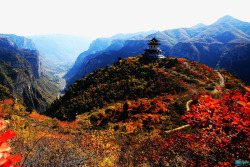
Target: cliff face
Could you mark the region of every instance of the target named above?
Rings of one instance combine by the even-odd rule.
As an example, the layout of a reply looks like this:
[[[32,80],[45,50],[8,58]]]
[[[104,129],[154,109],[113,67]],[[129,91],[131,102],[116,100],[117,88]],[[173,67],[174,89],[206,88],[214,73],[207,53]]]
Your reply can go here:
[[[12,40],[19,48],[32,50],[36,50],[36,47],[32,40],[21,36],[18,36],[14,34],[0,34],[0,36],[4,36]]]
[[[5,38],[6,39],[1,42],[2,43],[6,45],[1,47],[12,49],[10,50],[21,50],[20,53],[20,55],[24,57],[30,64],[33,70],[34,75],[36,78],[40,78],[41,76],[41,68],[40,55],[39,51],[37,51],[35,44],[31,41],[33,40],[20,36],[19,36],[12,34],[0,34],[0,36],[5,37]],[[7,41],[5,42],[3,41]]]
[[[93,57],[94,57],[95,53],[99,52],[106,49],[111,43],[111,39],[105,38],[99,38],[95,40],[90,44],[88,51],[85,51],[78,56],[75,62],[73,67],[65,74],[64,78],[68,80],[71,80],[72,77],[77,74],[77,75],[81,75],[83,74],[79,70],[84,62],[86,62]],[[80,73],[81,73],[82,74],[78,74]]]
[[[13,42],[15,41],[13,41],[9,38],[8,38],[1,36],[0,37],[0,47],[5,48],[12,49],[17,48],[17,45]]]
[[[39,51],[35,50],[24,49],[26,50],[24,50],[25,52],[24,57],[30,64],[33,70],[34,75],[36,78],[40,78],[42,76],[41,67],[40,55]]]
[[[0,36],[0,84],[5,86],[9,88],[11,92],[19,96],[24,102],[28,106],[30,106],[39,111],[43,111],[53,99],[46,99],[45,96],[46,92],[41,91],[43,86],[47,86],[45,81],[42,85],[40,81],[44,78],[41,72],[39,51],[33,50],[29,50],[32,48],[25,47],[29,49],[22,49],[19,45],[24,47],[27,43],[22,45],[19,40],[18,46],[11,38]],[[25,41],[27,40],[22,40]]]

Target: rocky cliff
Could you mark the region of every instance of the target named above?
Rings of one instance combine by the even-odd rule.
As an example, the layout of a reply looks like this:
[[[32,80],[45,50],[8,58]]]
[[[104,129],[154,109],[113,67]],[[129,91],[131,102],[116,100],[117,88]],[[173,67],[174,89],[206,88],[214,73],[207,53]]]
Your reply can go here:
[[[2,47],[11,49],[12,50],[21,50],[20,53],[20,55],[24,57],[30,64],[33,70],[34,75],[36,78],[40,78],[41,76],[41,66],[40,55],[39,51],[37,51],[35,44],[31,41],[33,40],[20,36],[19,36],[12,34],[0,34],[0,36],[5,37],[5,40],[8,41],[5,46],[2,46]],[[5,43],[3,40],[1,43]],[[10,47],[11,46],[13,47]]]
[[[60,91],[54,84],[44,78],[41,72],[40,63],[40,59],[39,52],[35,50],[29,50],[32,48],[24,49],[19,46],[25,46],[25,44],[22,45],[19,40],[18,46],[11,38],[7,37],[0,36],[0,84],[5,86],[9,88],[11,92],[19,96],[24,102],[28,106],[34,108],[39,111],[43,111],[48,105],[52,100],[54,100],[57,94],[55,93]],[[54,90],[46,91],[48,92],[43,91],[43,87],[54,87]],[[28,41],[27,39],[22,41]],[[51,83],[51,86],[47,85]],[[45,98],[49,96],[51,98]]]
[[[31,39],[21,36],[18,36],[14,34],[0,34],[0,36],[4,36],[12,40],[19,48],[32,50],[36,50],[36,47],[34,43]]]

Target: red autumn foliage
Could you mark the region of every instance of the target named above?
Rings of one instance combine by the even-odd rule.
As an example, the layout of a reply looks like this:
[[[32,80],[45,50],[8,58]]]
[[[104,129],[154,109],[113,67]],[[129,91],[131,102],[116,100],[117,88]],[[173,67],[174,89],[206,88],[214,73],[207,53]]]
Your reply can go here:
[[[13,100],[11,99],[7,99],[0,101],[1,106],[0,104],[0,117],[5,117],[6,108],[5,110],[6,107],[14,104]]]
[[[138,99],[137,101],[127,101],[125,102],[123,107],[118,107],[114,109],[107,109],[104,114],[99,114],[98,118],[99,119],[91,122],[93,123],[97,123],[98,127],[106,124],[109,122],[113,123],[124,122],[134,122],[142,121],[143,125],[146,126],[150,126],[157,123],[162,119],[162,115],[166,114],[168,110],[167,109],[166,102],[173,101],[173,96],[171,95],[164,95],[164,96],[157,98],[150,99],[150,100],[146,98],[142,99]]]
[[[233,136],[250,136],[250,104],[249,99],[250,95],[249,91],[243,94],[237,92],[231,91],[224,95],[223,99],[219,100],[220,99],[213,99],[210,95],[206,95],[199,99],[199,105],[193,105],[190,109],[189,114],[185,115],[189,123],[193,125],[197,125],[205,127],[214,132],[219,131],[221,135],[228,136],[228,135]]]
[[[144,150],[140,152],[142,162],[149,161],[156,166],[170,166],[178,164],[180,166],[234,166],[237,159],[248,160],[250,153],[250,101],[250,89],[246,87],[247,92],[240,93],[232,91],[230,91],[224,95],[222,99],[215,99],[208,95],[204,95],[199,98],[196,104],[192,106],[190,111],[185,116],[181,116],[182,119],[186,119],[193,127],[203,127],[202,131],[198,134],[197,132],[189,134],[179,132],[175,132],[170,134],[164,138],[154,138],[143,141],[143,144],[139,150]],[[158,151],[151,151],[156,150]]]
[[[216,156],[218,162],[220,162],[219,165],[224,165],[233,164],[235,159],[248,159],[250,152],[250,101],[250,89],[247,87],[245,87],[247,91],[242,93],[236,92],[231,90],[224,95],[222,99],[215,99],[208,95],[200,97],[197,104],[192,106],[190,111],[184,116],[182,116],[182,119],[186,119],[192,126],[198,126],[203,127],[201,140],[208,140],[207,145],[212,153]]]
[[[68,127],[75,128],[77,123],[79,123],[77,121],[71,122],[70,123],[66,122],[58,121],[58,125],[62,127]]]
[[[46,117],[46,116],[38,114],[36,111],[33,111],[29,116],[34,119],[38,121],[45,121]]]
[[[6,143],[6,141],[15,136],[17,135],[11,130],[9,130],[5,132],[0,136],[0,166],[3,167],[13,167],[17,165],[14,165],[14,162],[19,162],[23,159],[22,158],[21,156],[11,156],[10,153],[11,149],[8,143]],[[1,117],[0,120],[0,124],[4,126],[1,126],[1,130],[5,128],[7,124]]]

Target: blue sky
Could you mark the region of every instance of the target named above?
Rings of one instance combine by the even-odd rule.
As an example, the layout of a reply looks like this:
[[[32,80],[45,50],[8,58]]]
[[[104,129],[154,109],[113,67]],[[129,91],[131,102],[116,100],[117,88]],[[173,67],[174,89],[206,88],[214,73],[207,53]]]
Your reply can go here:
[[[57,34],[67,34],[83,36],[89,36],[94,38],[99,37],[107,37],[119,33],[126,33],[153,30],[163,30],[184,27],[190,27],[195,25],[198,23],[210,24],[222,17],[226,15],[230,15],[238,19],[248,22],[250,22],[250,12],[249,8],[250,0],[163,0],[0,0],[0,4],[1,8],[0,13],[1,20],[0,33],[11,33],[19,35]]]

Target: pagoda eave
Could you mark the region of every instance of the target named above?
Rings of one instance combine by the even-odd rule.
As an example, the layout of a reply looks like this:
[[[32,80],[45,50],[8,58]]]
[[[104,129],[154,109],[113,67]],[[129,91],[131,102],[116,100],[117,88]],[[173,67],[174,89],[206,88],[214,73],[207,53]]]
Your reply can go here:
[[[159,43],[146,43],[149,45],[162,45]]]

